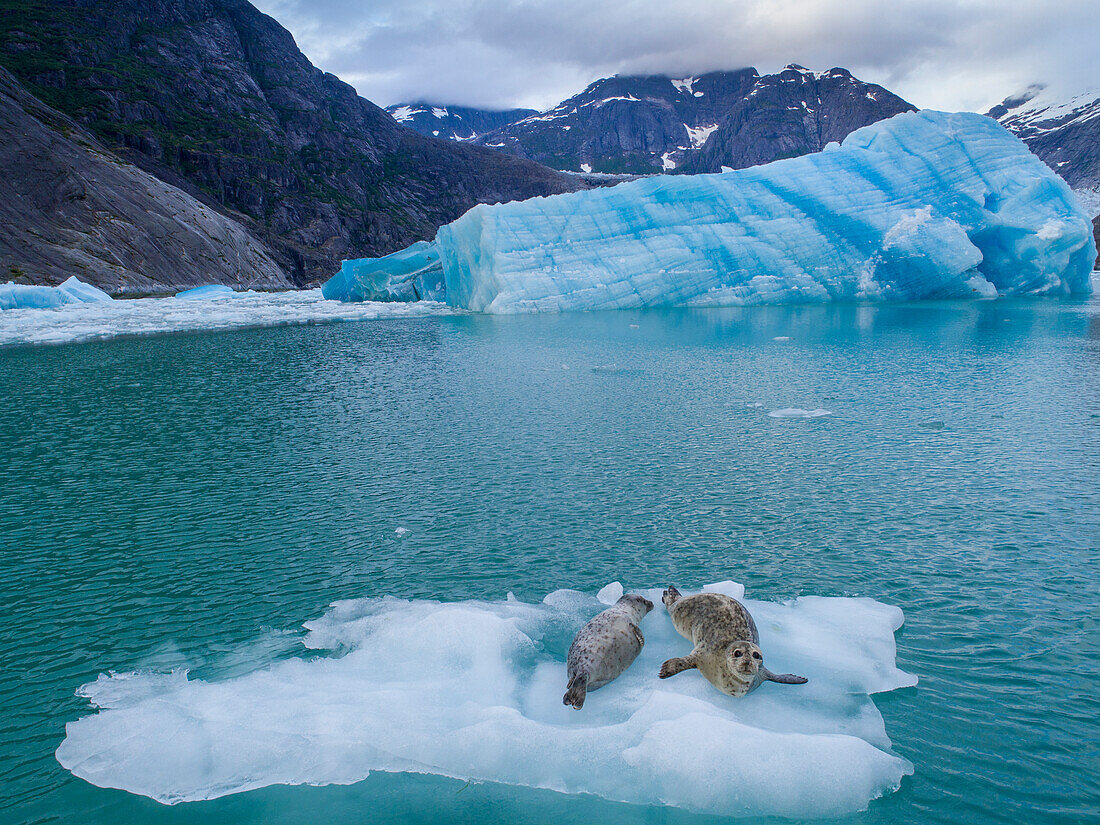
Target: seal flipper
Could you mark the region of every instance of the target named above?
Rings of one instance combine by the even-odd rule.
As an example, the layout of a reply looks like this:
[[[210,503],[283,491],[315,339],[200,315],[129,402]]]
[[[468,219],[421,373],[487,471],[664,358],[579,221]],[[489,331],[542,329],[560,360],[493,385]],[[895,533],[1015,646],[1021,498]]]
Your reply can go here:
[[[678,657],[667,660],[663,663],[659,672],[659,678],[665,679],[689,669],[697,668],[697,663],[693,653],[686,657]]]
[[[586,697],[588,681],[588,673],[578,673],[569,681],[566,692],[563,698],[563,704],[567,705],[571,705],[578,710],[582,708]]]
[[[765,668],[761,668],[764,681],[771,681],[783,684],[804,684],[809,681],[804,677],[792,674],[774,674]]]

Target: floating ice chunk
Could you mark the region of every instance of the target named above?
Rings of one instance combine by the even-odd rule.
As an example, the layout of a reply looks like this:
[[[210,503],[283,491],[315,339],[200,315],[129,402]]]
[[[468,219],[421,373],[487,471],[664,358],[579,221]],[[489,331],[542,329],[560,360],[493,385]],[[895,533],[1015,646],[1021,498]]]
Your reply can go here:
[[[608,605],[613,605],[624,595],[624,588],[620,582],[616,581],[610,583],[599,590],[597,594],[597,599],[602,603]]]
[[[831,411],[821,408],[810,410],[799,408],[783,408],[772,411],[768,413],[769,417],[778,419],[795,418],[817,418],[832,415]]]
[[[716,175],[653,176],[615,186],[497,205],[479,205],[440,229],[433,244],[422,242],[384,259],[350,262],[325,288],[328,297],[398,296],[423,257],[437,256],[442,290],[451,306],[496,313],[604,309],[655,306],[703,306],[846,300],[901,300],[1006,295],[1063,295],[1088,292],[1096,251],[1089,219],[1069,187],[1019,141],[991,119],[974,113],[905,113],[852,132],[837,149]]]
[[[81,281],[73,275],[57,287],[58,291],[63,294],[74,303],[95,303],[111,301],[111,296],[106,292],[96,287]]]
[[[21,309],[50,309],[69,304],[103,302],[112,300],[109,294],[72,276],[56,287],[16,284],[10,281],[0,286],[0,310]]]
[[[337,602],[319,619],[306,623],[305,646],[335,655],[274,660],[265,668],[218,681],[187,680],[180,673],[104,675],[79,690],[101,711],[69,724],[56,756],[65,768],[96,785],[122,789],[168,803],[208,799],[276,784],[344,784],[359,781],[374,771],[415,772],[588,794],[632,803],[670,805],[720,815],[808,817],[839,816],[862,809],[875,797],[895,789],[913,766],[895,754],[870,694],[915,684],[916,679],[896,668],[894,632],[902,622],[901,610],[869,599],[806,597],[784,604],[748,600],[770,668],[806,674],[810,682],[797,688],[767,684],[741,700],[720,694],[695,671],[662,682],[655,677],[662,660],[689,649],[663,610],[655,610],[642,625],[648,643],[633,666],[588,701],[581,715],[561,705],[567,647],[575,631],[605,605],[578,591],[559,590],[535,604],[514,600],[445,603],[384,597]],[[741,585],[723,581],[706,589],[743,597]],[[660,588],[639,591],[659,604]]]
[[[789,341],[791,340],[789,336],[777,336],[773,338],[774,341],[781,342]]]
[[[701,592],[716,593],[726,595],[739,600],[743,600],[745,592],[744,585],[732,581],[726,580],[726,581],[704,585]]]
[[[377,259],[359,259],[343,261],[341,270],[321,287],[324,297],[331,300],[352,301],[397,301],[440,300],[443,294],[442,271],[439,254],[434,245],[426,241],[419,241],[405,249]]]
[[[231,297],[237,294],[232,288],[226,285],[213,284],[196,287],[177,293],[174,297],[178,299],[191,300]]]
[[[394,532],[399,537],[403,537],[409,532],[407,528],[401,527],[397,527]]]

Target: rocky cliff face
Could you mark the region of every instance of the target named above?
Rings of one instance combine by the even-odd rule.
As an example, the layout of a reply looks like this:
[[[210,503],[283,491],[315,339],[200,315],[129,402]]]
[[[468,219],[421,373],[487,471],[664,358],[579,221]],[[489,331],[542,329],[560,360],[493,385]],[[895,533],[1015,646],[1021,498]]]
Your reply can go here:
[[[597,81],[580,93],[548,111],[524,119],[478,138],[477,143],[566,170],[617,173],[649,173],[674,169],[685,153],[702,144],[731,106],[747,92],[758,77],[754,68],[730,72],[715,72],[697,78],[671,79],[666,76],[618,76]]]
[[[664,76],[614,77],[594,82],[580,94],[546,112],[526,118],[475,139],[477,143],[565,170],[628,173],[719,171],[722,166],[739,168],[820,150],[827,142],[843,139],[850,131],[915,107],[879,86],[862,82],[841,68],[818,74],[793,65],[778,74],[761,76],[754,68],[676,79]]]
[[[735,102],[704,145],[686,160],[684,172],[718,172],[723,166],[738,169],[819,151],[831,142],[840,142],[852,131],[903,112],[916,110],[912,105],[880,86],[863,82],[843,69],[835,68],[825,72],[813,72],[793,64],[777,74],[758,78],[746,95]]]
[[[56,285],[72,275],[114,294],[169,292],[214,281],[244,288],[289,288],[293,285],[269,249],[235,221],[202,204],[188,194],[117,158],[74,122],[32,97],[7,71],[0,69],[0,248],[0,281]]]
[[[467,107],[439,105],[420,102],[390,105],[385,109],[397,122],[423,135],[461,141],[473,140],[483,134],[503,127],[538,113],[534,109],[486,110]]]
[[[149,172],[241,222],[269,245],[296,285],[314,284],[328,277],[344,258],[385,254],[427,237],[475,204],[565,192],[584,184],[538,165],[474,147],[425,137],[403,127],[340,80],[313,67],[297,48],[289,32],[243,0],[0,0],[0,62],[18,76],[33,94],[82,124],[107,146]]]
[[[1010,97],[987,113],[1025,142],[1031,150],[1076,189],[1100,189],[1100,89],[1064,96],[1039,86],[1033,86],[1023,92]]]

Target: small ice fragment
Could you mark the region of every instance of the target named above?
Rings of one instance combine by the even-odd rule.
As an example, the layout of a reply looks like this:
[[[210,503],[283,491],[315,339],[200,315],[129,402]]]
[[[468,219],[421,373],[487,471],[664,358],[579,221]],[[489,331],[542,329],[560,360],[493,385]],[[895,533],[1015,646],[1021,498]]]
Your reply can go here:
[[[199,300],[215,298],[232,297],[236,293],[230,286],[215,284],[211,284],[193,288],[179,292],[174,297],[178,299],[189,300]]]
[[[597,598],[602,604],[613,605],[623,596],[624,588],[620,582],[614,581],[600,589],[597,594]]]
[[[935,430],[943,430],[946,426],[945,422],[940,420],[922,422],[918,425],[924,428]]]
[[[749,402],[746,407],[753,408],[762,408],[764,405],[760,402]]]
[[[702,587],[703,592],[714,593],[719,593],[740,600],[744,599],[745,589],[744,585],[730,580],[720,582],[707,584]]]
[[[398,527],[394,531],[396,535],[400,537],[405,535],[409,532],[407,528],[402,527]]]
[[[568,365],[563,363],[561,366],[562,370],[569,370],[570,368]]]
[[[831,411],[824,409],[818,409],[808,410],[800,408],[783,408],[772,411],[768,413],[769,417],[778,419],[793,418],[815,418],[832,415]]]
[[[775,341],[787,341],[791,340],[789,336],[777,336],[772,339]]]
[[[631,324],[628,326],[632,329],[636,329],[640,328],[638,324]]]

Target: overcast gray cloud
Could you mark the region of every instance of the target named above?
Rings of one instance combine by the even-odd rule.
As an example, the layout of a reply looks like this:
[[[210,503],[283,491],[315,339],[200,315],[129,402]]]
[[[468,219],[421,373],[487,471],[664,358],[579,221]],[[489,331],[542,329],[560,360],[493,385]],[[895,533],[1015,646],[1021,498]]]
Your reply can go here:
[[[354,85],[362,95],[381,105],[417,99],[496,108],[523,106],[544,109],[575,93],[594,79],[618,73],[692,74],[753,65],[766,73],[793,62],[818,70],[841,65],[864,79],[882,84],[921,107],[984,110],[1007,95],[1037,80],[1073,91],[1100,85],[1100,21],[1095,0],[680,0],[420,0],[411,3],[400,0],[252,0],[293,32],[300,47],[314,63]]]

